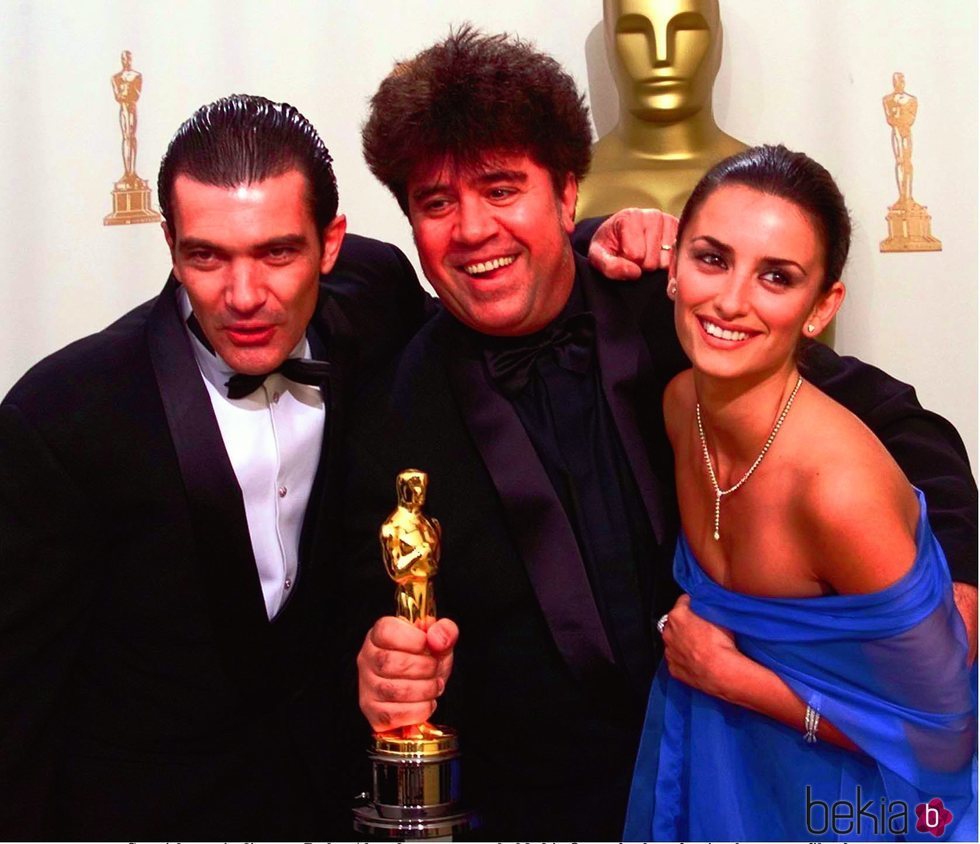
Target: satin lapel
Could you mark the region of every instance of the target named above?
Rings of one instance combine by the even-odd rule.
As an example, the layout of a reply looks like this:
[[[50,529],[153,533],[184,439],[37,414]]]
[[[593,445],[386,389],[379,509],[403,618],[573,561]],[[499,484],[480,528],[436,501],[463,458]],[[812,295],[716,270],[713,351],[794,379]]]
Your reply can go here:
[[[199,552],[200,571],[192,573],[204,582],[217,637],[228,671],[250,688],[261,680],[262,653],[269,626],[246,521],[241,493],[177,308],[175,280],[171,276],[147,321],[147,337],[150,355],[187,494]]]
[[[317,473],[305,515],[300,550],[301,576],[307,576],[330,556],[323,548],[328,535],[338,535],[331,520],[339,511],[341,504],[338,498],[339,490],[336,480],[344,427],[344,417],[354,353],[350,324],[335,301],[322,293],[317,318],[313,324],[318,328],[307,331],[313,358],[330,362],[329,382],[322,387],[325,409],[325,425]]]
[[[574,533],[534,448],[510,403],[487,383],[481,360],[443,346],[451,385],[469,430],[499,495],[510,530],[526,567],[532,586],[558,649],[569,666],[582,680],[587,679],[597,668],[607,667],[613,662],[612,651],[601,622]],[[438,319],[450,319],[444,313]]]
[[[652,365],[648,348],[637,325],[635,314],[642,309],[642,303],[634,301],[636,291],[630,288],[630,283],[605,281],[593,271],[585,260],[576,255],[577,270],[582,282],[587,304],[595,315],[597,328],[596,334],[602,386],[657,541],[664,543],[666,528],[663,513],[663,501],[659,483],[651,467],[646,441],[638,421],[635,409],[638,401],[651,399],[640,394],[651,388]]]

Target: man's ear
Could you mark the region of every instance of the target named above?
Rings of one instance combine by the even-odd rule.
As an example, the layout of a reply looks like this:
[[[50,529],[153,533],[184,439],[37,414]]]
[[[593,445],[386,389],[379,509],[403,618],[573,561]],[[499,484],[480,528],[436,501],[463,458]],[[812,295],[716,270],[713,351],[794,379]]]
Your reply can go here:
[[[322,255],[320,269],[322,275],[330,272],[336,262],[346,231],[346,219],[344,215],[338,214],[322,231]]]
[[[843,303],[846,293],[846,289],[842,282],[838,280],[831,285],[830,289],[820,295],[804,326],[803,332],[804,336],[816,337],[827,327]]]
[[[578,183],[573,173],[568,173],[565,178],[565,182],[561,192],[558,197],[561,223],[567,234],[571,235],[575,227],[575,208],[577,199]]]

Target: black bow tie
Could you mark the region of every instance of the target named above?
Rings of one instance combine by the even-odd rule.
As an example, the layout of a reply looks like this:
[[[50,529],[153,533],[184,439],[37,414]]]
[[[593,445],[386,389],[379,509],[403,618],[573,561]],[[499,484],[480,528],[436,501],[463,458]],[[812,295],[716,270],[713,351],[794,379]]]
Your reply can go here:
[[[558,364],[568,370],[582,374],[586,372],[591,361],[595,330],[593,315],[587,311],[553,324],[543,331],[523,338],[509,338],[498,346],[484,349],[484,357],[490,377],[505,395],[514,396],[521,392],[528,383],[532,366],[538,357],[549,350],[553,353]]]
[[[279,367],[266,373],[252,375],[236,373],[225,383],[228,399],[239,399],[249,395],[260,387],[269,375],[277,372],[292,381],[322,388],[329,380],[331,368],[328,362],[305,359],[288,358]],[[187,320],[187,324],[190,331],[212,355],[216,354],[212,345],[208,340],[195,315],[191,313]]]
[[[239,399],[249,395],[260,387],[268,376],[277,372],[292,381],[313,386],[323,387],[329,379],[331,368],[328,362],[306,359],[288,358],[278,368],[266,373],[253,375],[236,373],[226,383],[228,399]]]

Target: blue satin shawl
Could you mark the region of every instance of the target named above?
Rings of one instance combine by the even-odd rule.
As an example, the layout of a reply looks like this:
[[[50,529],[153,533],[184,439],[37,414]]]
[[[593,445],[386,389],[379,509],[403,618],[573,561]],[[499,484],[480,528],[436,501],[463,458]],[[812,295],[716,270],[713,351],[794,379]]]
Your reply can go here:
[[[976,771],[977,671],[965,668],[966,634],[954,604],[946,559],[931,530],[922,493],[916,489],[920,503],[916,559],[910,571],[894,585],[875,593],[798,599],[756,597],[730,591],[713,582],[701,568],[681,535],[674,557],[674,578],[691,597],[691,608],[698,615],[733,632],[740,651],[777,673],[796,694],[861,747],[861,754],[824,743],[805,744],[802,722],[798,730],[705,694],[671,678],[664,662],[653,683],[631,791],[623,840],[803,840],[977,840]]]

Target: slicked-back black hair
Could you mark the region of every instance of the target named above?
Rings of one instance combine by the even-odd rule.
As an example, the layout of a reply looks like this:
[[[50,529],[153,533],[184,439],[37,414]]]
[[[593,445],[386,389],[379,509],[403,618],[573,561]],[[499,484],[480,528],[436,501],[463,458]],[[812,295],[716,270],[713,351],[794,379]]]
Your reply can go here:
[[[370,170],[392,193],[407,214],[407,182],[418,165],[444,162],[463,171],[478,169],[489,156],[511,153],[526,154],[549,171],[557,193],[562,190],[569,172],[579,181],[587,172],[591,157],[591,130],[586,106],[573,81],[554,59],[533,49],[527,42],[504,34],[486,35],[466,24],[443,41],[395,67],[372,98],[370,115],[362,131],[363,151]]]
[[[175,133],[162,160],[158,180],[158,196],[162,212],[172,233],[174,229],[172,198],[173,184],[178,175],[183,174],[205,184],[228,187],[257,182],[297,168],[308,180],[311,207],[318,227],[321,231],[337,216],[338,197],[331,156],[311,123],[293,106],[252,95],[231,95],[199,108]]]
[[[851,231],[851,222],[843,196],[830,173],[821,165],[803,153],[791,151],[782,145],[761,145],[745,150],[719,162],[700,180],[685,205],[678,224],[677,239],[678,244],[689,221],[713,192],[727,185],[742,185],[786,200],[799,206],[816,225],[823,243],[825,268],[822,290],[826,291],[841,276],[849,251]]]

